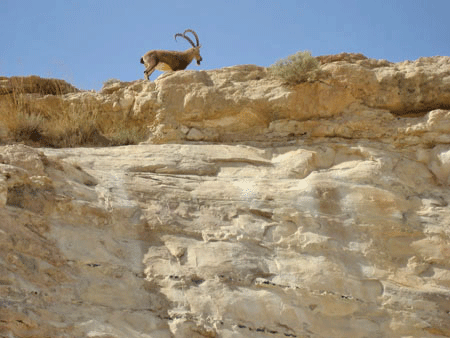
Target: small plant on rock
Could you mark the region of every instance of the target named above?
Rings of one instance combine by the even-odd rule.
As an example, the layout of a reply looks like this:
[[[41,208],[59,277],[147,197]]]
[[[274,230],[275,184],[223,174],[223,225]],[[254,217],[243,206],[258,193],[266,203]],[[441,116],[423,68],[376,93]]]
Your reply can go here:
[[[273,75],[280,78],[289,84],[296,84],[300,83],[314,80],[317,76],[319,69],[320,62],[314,57],[313,57],[309,51],[301,51],[287,57],[283,59],[279,60],[268,68],[269,72]]]
[[[103,88],[108,87],[116,83],[119,83],[119,85],[121,81],[117,79],[113,78],[111,78],[103,82]]]

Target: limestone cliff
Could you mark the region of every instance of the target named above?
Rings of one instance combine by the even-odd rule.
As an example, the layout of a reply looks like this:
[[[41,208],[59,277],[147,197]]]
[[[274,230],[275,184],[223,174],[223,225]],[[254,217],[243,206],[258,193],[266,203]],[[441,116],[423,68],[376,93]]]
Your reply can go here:
[[[149,126],[151,133],[146,144],[118,147],[56,149],[9,145],[0,147],[0,337],[396,337],[450,337],[450,110],[450,57],[427,58],[395,64],[358,55],[321,56],[321,74],[317,81],[288,86],[269,76],[265,68],[247,65],[208,71],[187,71],[165,74],[153,82],[112,83],[100,92],[69,91],[60,95],[26,93],[27,105],[46,114],[55,113],[55,108],[95,107],[99,119],[107,120],[113,114],[132,117]]]

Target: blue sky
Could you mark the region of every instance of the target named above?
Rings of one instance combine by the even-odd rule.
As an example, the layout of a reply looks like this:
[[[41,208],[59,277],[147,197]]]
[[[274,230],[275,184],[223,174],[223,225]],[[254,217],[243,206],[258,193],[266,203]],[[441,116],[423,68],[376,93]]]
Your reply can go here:
[[[111,78],[127,81],[143,78],[144,67],[139,62],[140,57],[150,49],[184,50],[191,46],[182,39],[174,40],[173,35],[190,27],[198,33],[202,46],[201,53],[204,60],[199,68],[194,61],[187,69],[212,69],[241,64],[253,64],[268,66],[280,59],[298,51],[309,50],[314,55],[334,54],[342,52],[360,52],[369,57],[394,61],[413,60],[423,56],[450,55],[450,0],[311,0],[231,0],[227,1],[197,0],[126,1],[122,0],[0,0],[0,76],[35,75],[65,79],[81,89],[100,89],[103,82]],[[156,70],[150,79],[154,79],[161,73]]]

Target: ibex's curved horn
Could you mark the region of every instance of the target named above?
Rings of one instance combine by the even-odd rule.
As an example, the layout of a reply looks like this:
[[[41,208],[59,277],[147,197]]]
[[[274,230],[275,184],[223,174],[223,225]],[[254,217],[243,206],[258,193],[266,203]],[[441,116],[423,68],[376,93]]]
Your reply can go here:
[[[197,48],[199,45],[199,39],[197,33],[191,29],[186,29],[183,34],[186,38],[185,34],[188,32],[191,32],[194,36],[196,40],[197,45],[196,43]]]
[[[192,40],[188,37],[184,35],[184,32],[183,34],[179,33],[178,33],[174,35],[175,41],[176,39],[177,38],[175,37],[180,36],[184,38],[194,47],[196,47]]]
[[[179,36],[183,37],[183,34],[179,33],[178,33],[174,35],[174,39],[176,40],[177,36]]]

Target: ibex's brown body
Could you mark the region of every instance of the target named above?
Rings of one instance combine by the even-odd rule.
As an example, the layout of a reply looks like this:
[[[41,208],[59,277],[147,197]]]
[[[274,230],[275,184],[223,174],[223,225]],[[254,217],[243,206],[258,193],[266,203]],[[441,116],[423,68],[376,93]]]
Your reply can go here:
[[[196,33],[192,30],[188,29],[183,34],[179,33],[175,34],[175,40],[177,36],[181,36],[190,42],[193,47],[185,51],[152,50],[148,52],[141,58],[140,62],[145,65],[146,68],[144,72],[147,81],[156,68],[157,70],[166,71],[170,70],[174,71],[185,70],[195,57],[199,66],[202,59],[199,52],[200,48],[198,37]],[[197,44],[195,45],[190,38],[186,36],[186,32],[191,32],[195,36]]]

